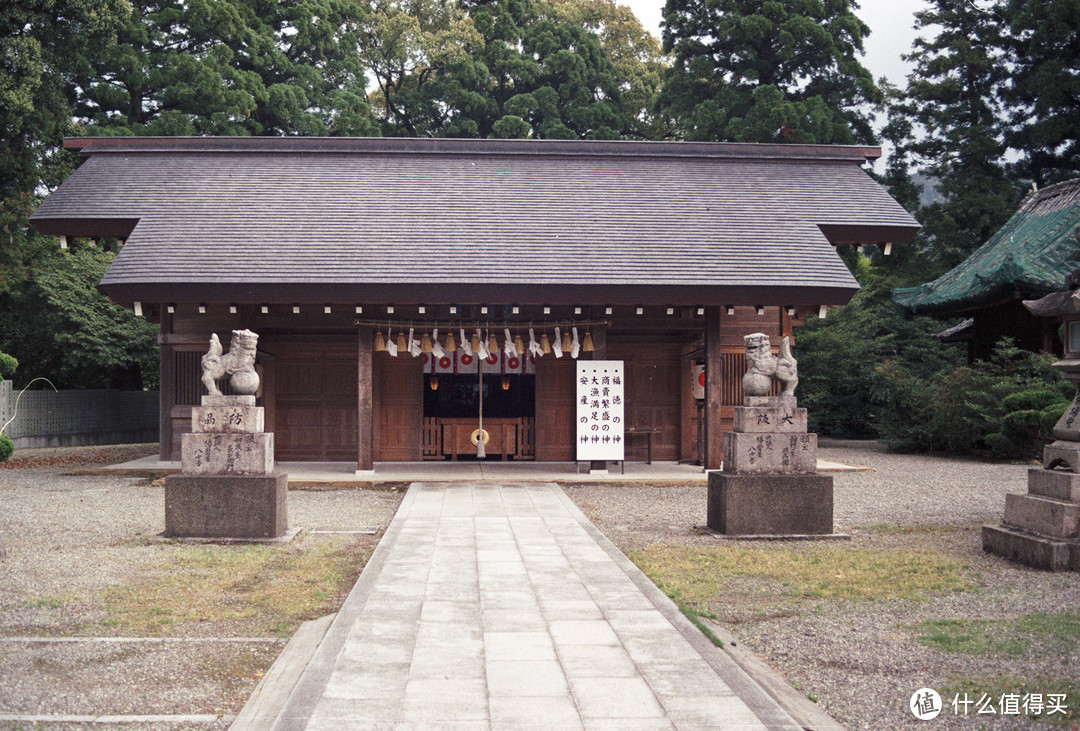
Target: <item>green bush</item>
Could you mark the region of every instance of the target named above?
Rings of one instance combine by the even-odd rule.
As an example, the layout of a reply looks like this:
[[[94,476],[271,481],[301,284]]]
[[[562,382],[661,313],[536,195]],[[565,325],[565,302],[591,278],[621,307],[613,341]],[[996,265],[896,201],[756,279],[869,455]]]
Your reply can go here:
[[[953,323],[922,317],[906,317],[889,297],[897,279],[884,277],[860,258],[854,271],[864,286],[846,306],[831,311],[826,319],[811,318],[796,331],[796,353],[800,370],[799,403],[807,408],[811,430],[828,436],[878,438],[894,451],[968,454],[1011,459],[1037,456],[1042,445],[1052,437],[1052,429],[1076,390],[1051,367],[1054,357],[1023,351],[1006,339],[999,343],[990,360],[967,365],[964,352],[957,345],[943,343],[934,335]]]
[[[0,352],[0,379],[10,378],[15,372],[18,366],[18,362],[17,359],[3,352]]]
[[[0,434],[0,462],[5,462],[11,457],[14,451],[14,445],[10,438],[6,435]]]
[[[929,378],[923,378],[909,364],[894,360],[884,362],[876,370],[878,389],[887,396],[879,424],[880,438],[893,450],[974,454],[1001,458],[1024,458],[1037,456],[1042,446],[1050,439],[1053,426],[1068,406],[1074,388],[1050,367],[1053,357],[1021,350],[1006,338],[995,349],[991,359],[970,365],[943,369]]]
[[[1026,457],[1038,453],[1042,446],[1053,438],[1053,428],[1071,402],[1059,392],[1045,388],[1024,391],[1007,396],[1003,401],[1004,414],[1001,419],[999,430],[986,436],[986,443],[993,452],[1002,456]]]
[[[929,318],[906,318],[892,302],[886,285],[870,281],[846,306],[830,311],[826,319],[811,318],[795,332],[795,355],[799,362],[799,405],[807,408],[811,431],[837,437],[871,438],[879,436],[881,423],[900,396],[892,383],[882,381],[875,372],[884,364],[891,364],[898,378],[926,382],[942,369],[959,365],[963,355],[956,345],[943,343],[933,336],[947,325]]]

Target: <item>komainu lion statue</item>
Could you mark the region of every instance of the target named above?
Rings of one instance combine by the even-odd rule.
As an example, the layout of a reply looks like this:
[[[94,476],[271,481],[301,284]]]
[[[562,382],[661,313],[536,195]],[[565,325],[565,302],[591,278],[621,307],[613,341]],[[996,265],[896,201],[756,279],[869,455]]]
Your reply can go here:
[[[246,395],[255,394],[259,386],[259,377],[254,366],[257,348],[258,335],[251,330],[233,330],[229,351],[225,354],[216,332],[211,336],[209,350],[202,358],[202,381],[210,395],[217,396],[223,395],[215,382],[226,375],[230,375],[230,384],[235,394]]]
[[[761,333],[754,333],[744,337],[747,370],[742,381],[744,395],[750,397],[767,396],[771,389],[773,379],[779,380],[783,385],[782,395],[792,397],[798,383],[797,362],[792,355],[789,337],[784,337],[780,346],[778,357],[772,354],[769,337]]]

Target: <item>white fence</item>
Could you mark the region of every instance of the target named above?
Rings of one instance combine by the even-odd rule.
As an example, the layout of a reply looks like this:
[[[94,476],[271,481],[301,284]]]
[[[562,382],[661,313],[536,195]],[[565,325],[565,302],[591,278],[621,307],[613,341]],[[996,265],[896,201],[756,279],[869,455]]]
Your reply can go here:
[[[28,390],[19,395],[11,381],[1,381],[0,386],[0,428],[11,421],[3,432],[11,438],[17,448],[151,442],[159,439],[159,399],[157,391],[77,390]]]

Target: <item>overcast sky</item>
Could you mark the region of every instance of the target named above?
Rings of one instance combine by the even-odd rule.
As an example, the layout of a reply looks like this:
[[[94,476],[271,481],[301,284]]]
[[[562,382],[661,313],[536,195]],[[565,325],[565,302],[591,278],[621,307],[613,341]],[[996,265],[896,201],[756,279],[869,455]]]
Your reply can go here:
[[[865,42],[866,54],[862,60],[864,65],[873,73],[875,79],[885,76],[892,84],[900,86],[911,67],[900,59],[902,53],[909,52],[915,36],[913,28],[913,13],[925,5],[924,0],[863,0],[857,14],[872,30]],[[664,0],[616,0],[622,4],[626,4],[634,11],[644,26],[660,38],[659,26]]]

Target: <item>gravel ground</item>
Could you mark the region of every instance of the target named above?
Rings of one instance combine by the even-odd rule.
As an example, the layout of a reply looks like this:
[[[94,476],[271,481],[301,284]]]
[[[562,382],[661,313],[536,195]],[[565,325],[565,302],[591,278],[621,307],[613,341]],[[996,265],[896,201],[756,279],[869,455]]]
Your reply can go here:
[[[1026,493],[1027,466],[885,453],[875,446],[820,449],[822,459],[870,467],[875,471],[835,473],[834,513],[836,531],[852,535],[849,547],[929,550],[959,561],[970,590],[931,596],[923,601],[799,600],[766,605],[744,581],[725,596],[717,611],[718,622],[849,729],[918,728],[1027,728],[1032,722],[1018,717],[953,714],[948,695],[944,713],[931,723],[915,720],[906,704],[918,688],[957,688],[957,679],[970,679],[972,696],[997,676],[1031,680],[1033,692],[1055,692],[1037,687],[1041,677],[1064,678],[1080,685],[1080,647],[1050,658],[1032,653],[1010,658],[948,653],[917,643],[912,625],[923,620],[1011,618],[1030,613],[1075,613],[1080,605],[1080,575],[1035,571],[981,552],[980,525],[1001,523],[1006,493]],[[563,488],[605,535],[625,551],[652,545],[718,546],[797,546],[796,550],[810,550],[825,543],[788,544],[721,541],[689,529],[706,523],[706,487],[686,487],[573,485]],[[1075,716],[1080,697],[1068,698]]]
[[[1035,572],[981,552],[978,526],[1000,522],[1006,492],[1026,492],[1026,466],[894,455],[862,445],[822,448],[821,458],[868,467],[874,471],[835,473],[835,529],[852,535],[852,541],[833,545],[930,550],[958,560],[972,589],[916,601],[875,602],[801,599],[763,608],[749,581],[734,586],[717,613],[718,621],[847,727],[854,729],[1025,727],[1017,718],[954,716],[949,708],[932,725],[915,721],[906,708],[912,692],[921,687],[945,688],[957,678],[1067,678],[1079,683],[1077,648],[1063,656],[994,658],[946,653],[917,643],[912,624],[927,619],[1013,617],[1033,612],[1074,612],[1080,604],[1080,575]],[[95,594],[105,586],[135,582],[163,545],[155,537],[164,524],[163,487],[138,478],[74,477],[55,466],[0,471],[0,538],[8,553],[0,563],[0,713],[88,714],[93,713],[234,714],[283,646],[282,640],[230,643],[194,639],[172,643],[11,643],[1,638],[74,635],[85,622],[100,619],[94,604],[65,601],[62,611],[50,605],[53,598]],[[563,488],[607,536],[625,551],[656,544],[696,546],[731,545],[693,530],[706,522],[706,487],[574,485]],[[400,493],[359,490],[293,491],[289,495],[290,524],[326,530],[384,529],[401,499]]]
[[[230,716],[238,712],[258,681],[284,648],[285,640],[273,636],[221,642],[228,628],[220,625],[183,629],[183,637],[162,641],[19,642],[12,638],[102,635],[102,591],[148,580],[165,551],[177,550],[177,544],[156,538],[164,526],[164,486],[143,478],[72,476],[64,473],[74,466],[100,462],[93,450],[75,450],[20,450],[27,463],[52,466],[0,470],[0,543],[7,553],[0,561],[0,714],[83,715],[176,715],[207,714]],[[370,490],[290,491],[288,498],[289,525],[322,530],[383,530],[389,524],[403,494]],[[123,729],[227,728],[227,719],[213,724],[120,724]],[[343,536],[306,533],[297,541],[346,540]],[[0,728],[34,728],[38,725],[0,722]],[[48,728],[83,728],[87,726],[59,723]]]

